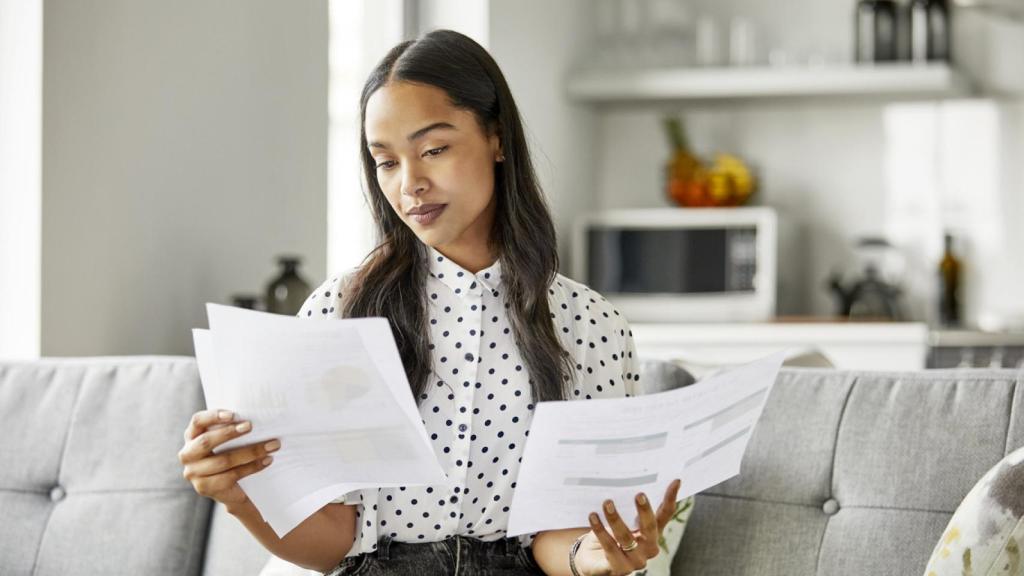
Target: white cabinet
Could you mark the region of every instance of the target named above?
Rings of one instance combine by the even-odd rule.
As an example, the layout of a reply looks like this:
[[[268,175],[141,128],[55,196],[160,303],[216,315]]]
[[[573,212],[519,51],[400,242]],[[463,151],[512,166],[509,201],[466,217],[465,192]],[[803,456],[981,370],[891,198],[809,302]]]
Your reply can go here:
[[[791,349],[794,355],[818,352],[839,369],[870,370],[919,370],[925,368],[929,331],[925,323],[875,323],[817,322],[799,323],[778,322],[774,323],[726,324],[671,324],[631,323],[634,339],[641,357],[678,361],[698,376],[707,371],[721,366],[747,362],[783,349]]]

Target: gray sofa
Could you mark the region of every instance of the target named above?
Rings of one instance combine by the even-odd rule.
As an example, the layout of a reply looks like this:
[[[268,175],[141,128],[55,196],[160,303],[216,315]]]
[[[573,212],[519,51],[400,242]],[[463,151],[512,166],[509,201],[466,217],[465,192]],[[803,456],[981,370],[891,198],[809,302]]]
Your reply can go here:
[[[958,504],[982,473],[1024,442],[1024,386],[1014,371],[941,371],[895,374],[784,368],[745,456],[741,475],[698,496],[695,509],[673,567],[673,574],[690,576],[920,575],[933,547]],[[0,363],[0,575],[128,574],[225,575],[257,574],[268,555],[222,508],[196,496],[183,478],[176,456],[188,416],[204,404],[194,361],[191,357],[105,357]],[[672,366],[649,360],[642,368],[649,391],[686,384]]]

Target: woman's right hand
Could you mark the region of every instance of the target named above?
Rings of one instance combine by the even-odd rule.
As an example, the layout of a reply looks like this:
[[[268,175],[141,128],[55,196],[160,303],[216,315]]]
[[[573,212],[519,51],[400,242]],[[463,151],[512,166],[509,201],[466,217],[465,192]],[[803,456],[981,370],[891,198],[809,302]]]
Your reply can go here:
[[[178,454],[183,470],[184,479],[189,480],[197,493],[222,503],[229,507],[242,505],[249,499],[237,482],[242,478],[264,469],[274,460],[269,454],[281,448],[278,439],[258,444],[252,444],[213,454],[214,448],[232,439],[245,435],[252,430],[251,421],[234,421],[234,413],[224,410],[204,410],[194,413],[184,434],[185,444]]]

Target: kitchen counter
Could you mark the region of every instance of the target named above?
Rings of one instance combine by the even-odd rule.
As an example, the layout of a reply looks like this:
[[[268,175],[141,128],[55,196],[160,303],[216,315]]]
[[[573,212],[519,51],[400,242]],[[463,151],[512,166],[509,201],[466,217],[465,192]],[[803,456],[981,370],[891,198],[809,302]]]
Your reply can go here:
[[[990,332],[967,330],[933,330],[929,336],[929,352],[927,366],[931,368],[958,368],[975,367],[1024,369],[1024,332]]]
[[[933,330],[930,334],[930,345],[938,347],[964,347],[969,346],[973,347],[986,346],[998,347],[1003,346],[1024,346],[1024,332],[990,332],[967,330]]]
[[[925,367],[930,337],[928,325],[916,322],[857,322],[810,319],[780,319],[774,322],[754,323],[713,323],[695,324],[673,323],[630,323],[640,356],[680,361],[683,365],[700,368],[747,362],[783,349],[788,349],[805,359],[809,365],[822,365],[824,359],[840,369],[886,370],[919,370]]]

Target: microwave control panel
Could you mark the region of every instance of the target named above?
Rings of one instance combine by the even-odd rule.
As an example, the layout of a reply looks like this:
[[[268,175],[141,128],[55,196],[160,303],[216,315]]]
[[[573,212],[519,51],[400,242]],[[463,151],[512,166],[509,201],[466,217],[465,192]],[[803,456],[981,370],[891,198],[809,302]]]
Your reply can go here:
[[[737,228],[728,231],[727,238],[729,261],[727,272],[726,290],[730,292],[738,292],[753,291],[755,287],[757,268],[757,254],[756,233],[753,229]]]

